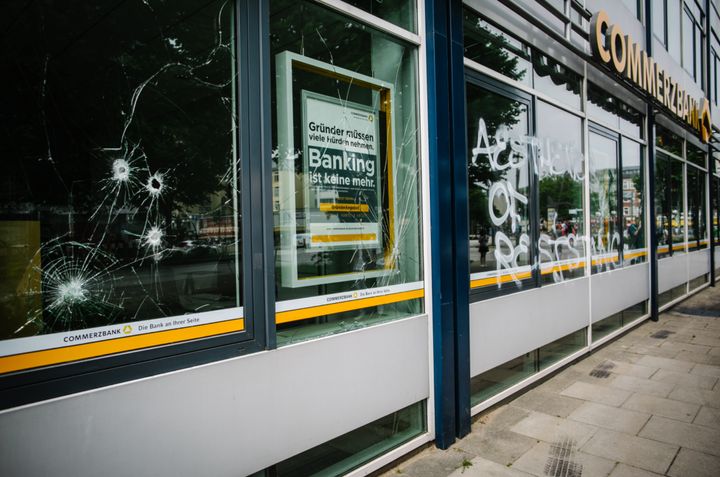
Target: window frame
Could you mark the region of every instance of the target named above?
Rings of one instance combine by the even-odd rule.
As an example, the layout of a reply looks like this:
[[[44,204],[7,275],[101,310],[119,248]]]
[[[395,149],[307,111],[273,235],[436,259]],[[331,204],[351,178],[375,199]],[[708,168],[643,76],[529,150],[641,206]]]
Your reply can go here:
[[[270,83],[269,72],[269,5],[261,0],[247,2],[235,1],[235,44],[250,47],[236,48],[235,62],[237,79],[235,89],[238,123],[235,133],[237,145],[234,159],[240,162],[239,184],[242,195],[239,215],[244,219],[241,227],[242,287],[244,329],[241,331],[49,365],[8,372],[0,376],[0,410],[137,379],[239,356],[275,347],[274,326],[268,326],[269,321],[275,317],[274,268],[266,265],[273,260],[272,201],[271,172],[263,158],[271,156],[270,139],[269,95],[266,85]],[[262,118],[257,121],[241,120],[249,117]]]
[[[690,6],[688,6],[688,2],[683,2],[681,12],[682,17],[681,24],[681,41],[682,45],[681,49],[682,67],[693,79],[697,83],[702,87],[705,81],[704,74],[704,40],[706,33],[703,26],[704,22],[702,16],[707,13],[702,12],[697,5],[693,5],[701,17],[698,19]],[[685,41],[692,43],[692,59],[687,59],[685,53]],[[686,15],[692,25],[690,35],[685,30],[685,21]],[[688,68],[689,65],[685,63],[692,61],[692,72]],[[698,45],[698,34],[700,45]]]
[[[652,9],[653,17],[657,14],[658,10],[662,10],[663,19],[662,17],[663,31],[660,33],[654,28],[655,24],[655,18],[651,19],[650,23],[652,26],[652,32],[654,36],[662,45],[667,51],[668,47],[668,36],[667,32],[668,28],[667,17],[667,0],[655,0],[655,4]],[[659,6],[659,2],[662,2]]]
[[[275,257],[273,199],[272,132],[271,90],[275,84],[271,75],[270,2],[263,0],[231,0],[235,9],[234,34],[236,76],[235,95],[237,124],[235,133],[236,147],[234,160],[239,161],[240,177],[238,183],[242,196],[239,215],[242,219],[242,282],[244,330],[238,332],[185,341],[21,371],[0,375],[0,410],[192,367],[277,348],[275,278]],[[311,0],[316,4],[378,30],[413,48],[419,59],[415,69],[420,92],[425,79],[421,76],[419,53],[424,40],[422,36],[339,0]],[[425,149],[422,145],[422,134],[418,131],[418,181],[424,180]],[[426,258],[426,224],[422,220],[419,225],[421,259]],[[421,5],[414,1],[416,28],[420,25],[417,15],[422,11]],[[427,276],[430,263],[423,265],[423,276]],[[418,94],[416,108],[421,112],[420,99]]]
[[[620,224],[624,224],[624,214],[622,208],[622,192],[623,188],[622,179],[622,154],[621,135],[592,121],[588,120],[588,138],[592,134],[594,134],[614,142],[616,155],[615,158],[615,183],[616,189],[615,198],[616,204],[617,226],[619,231]],[[619,234],[620,238],[618,245],[618,252],[617,259],[615,267],[620,268],[624,267],[623,266],[624,237],[621,231]],[[609,270],[604,270],[596,271],[593,261],[593,254],[590,250],[591,275],[602,273]],[[591,161],[589,143],[588,141],[588,170],[590,170],[589,161]],[[588,204],[588,212],[592,221],[592,211]],[[593,241],[591,235],[589,240]],[[590,235],[589,229],[587,234]]]
[[[535,114],[535,97],[528,93],[508,85],[474,70],[466,67],[464,79],[464,98],[467,105],[467,83],[470,83],[489,92],[526,105],[528,118],[528,135],[534,135],[536,131]],[[486,286],[473,288],[469,285],[469,302],[472,303],[525,290],[537,288],[543,285],[538,267],[533,267],[530,278],[520,280],[522,287],[509,287]],[[530,263],[538,256],[537,243],[539,236],[539,230],[537,226],[539,222],[539,181],[537,175],[531,173],[530,192],[528,199],[528,213],[531,226],[530,238],[531,242],[530,253]],[[469,123],[465,120],[465,135],[468,147],[474,142],[469,139]],[[465,161],[461,167],[467,167],[467,150],[463,157]],[[468,282],[472,281],[468,274]],[[468,231],[469,229],[469,214],[468,216]],[[464,186],[469,189],[468,184]]]
[[[645,145],[637,139],[630,137],[606,127],[588,118],[588,135],[593,133],[613,141],[616,147],[616,186],[617,216],[618,228],[620,239],[619,243],[617,264],[614,269],[619,269],[634,265],[628,265],[625,255],[626,255],[624,229],[626,216],[623,197],[624,183],[623,172],[624,168],[623,153],[623,142],[628,141],[640,147],[640,170],[644,180],[646,156],[644,152]],[[643,180],[643,221],[646,222],[645,213],[645,204],[647,201],[647,194],[645,189],[647,186],[647,181]],[[596,275],[613,270],[602,270],[597,273],[594,269],[592,251],[589,251],[589,258],[591,265],[591,275]],[[645,243],[647,246],[647,232],[644,230]],[[590,160],[589,155],[589,143],[588,146],[588,161]],[[632,253],[635,249],[631,249],[626,251]],[[646,259],[641,263],[646,263]]]

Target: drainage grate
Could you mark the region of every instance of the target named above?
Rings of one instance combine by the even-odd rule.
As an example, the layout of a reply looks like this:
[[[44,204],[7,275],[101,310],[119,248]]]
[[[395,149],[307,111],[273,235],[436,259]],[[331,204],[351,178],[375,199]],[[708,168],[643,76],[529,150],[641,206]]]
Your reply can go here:
[[[559,441],[552,443],[550,448],[549,455],[544,471],[545,475],[552,477],[581,477],[583,468],[582,464],[575,462],[576,446],[576,441],[566,437]]]
[[[610,361],[605,361],[594,368],[590,371],[589,375],[596,378],[607,378],[611,375],[610,371],[615,367],[614,363]]]
[[[675,334],[675,332],[667,330],[660,330],[650,335],[651,338],[658,339],[664,339],[668,338],[669,335],[674,334]]]

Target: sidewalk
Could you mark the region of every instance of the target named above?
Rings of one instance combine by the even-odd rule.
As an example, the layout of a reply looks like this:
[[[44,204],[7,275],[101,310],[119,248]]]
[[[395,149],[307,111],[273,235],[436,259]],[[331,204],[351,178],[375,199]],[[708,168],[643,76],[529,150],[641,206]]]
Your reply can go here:
[[[662,314],[658,323],[647,321],[628,333],[509,402],[483,414],[473,424],[472,433],[445,450],[428,448],[383,474],[383,477],[420,477],[539,476],[564,477],[627,476],[638,477],[663,475],[683,477],[720,476],[720,287],[706,289]]]

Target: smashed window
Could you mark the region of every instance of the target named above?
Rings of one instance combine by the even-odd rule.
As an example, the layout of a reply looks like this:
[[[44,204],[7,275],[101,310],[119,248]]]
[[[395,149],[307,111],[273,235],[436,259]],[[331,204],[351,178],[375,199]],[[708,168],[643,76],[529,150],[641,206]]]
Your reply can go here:
[[[56,1],[26,4],[15,1],[1,8],[5,34],[1,66],[5,93],[0,118],[3,134],[0,144],[4,169],[0,177],[0,295],[2,353],[0,369],[8,371],[243,330],[240,222],[240,173],[235,146],[235,51],[233,2],[140,1],[69,3]],[[44,350],[72,348],[63,354]]]
[[[273,133],[273,200],[276,278],[277,341],[279,345],[350,330],[422,312],[423,293],[417,132],[416,49],[374,29],[312,2],[278,0],[271,2],[270,21]]]

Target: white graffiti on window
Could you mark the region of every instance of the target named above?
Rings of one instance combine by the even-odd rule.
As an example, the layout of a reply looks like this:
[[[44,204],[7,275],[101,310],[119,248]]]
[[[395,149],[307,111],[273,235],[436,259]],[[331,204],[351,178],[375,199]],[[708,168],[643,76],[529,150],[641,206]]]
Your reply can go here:
[[[472,162],[477,165],[481,156],[486,157],[492,171],[497,172],[519,169],[530,163],[533,172],[541,178],[566,175],[575,181],[582,181],[584,160],[583,155],[574,144],[519,134],[506,125],[499,125],[491,143],[484,119],[480,118],[478,122],[478,131],[476,144],[472,151]],[[490,220],[495,227],[501,227],[510,221],[510,229],[513,234],[517,234],[522,217],[518,211],[519,204],[528,205],[528,198],[517,190],[512,181],[503,178],[492,183],[488,191],[488,209]],[[554,266],[552,273],[554,281],[559,282],[565,279],[564,269],[571,270],[581,266],[582,253],[578,246],[584,241],[583,237],[577,237],[574,231],[568,230],[566,234],[554,238],[543,232],[538,239],[539,254],[537,268],[541,263],[556,262],[569,258],[570,262],[566,267]],[[517,246],[502,230],[496,230],[494,237],[495,248],[494,253],[498,272],[497,279],[498,287],[502,285],[501,272],[506,271],[519,287],[522,283],[516,273],[519,258],[530,253],[530,236],[526,233],[521,233],[517,239]],[[496,208],[504,211],[498,215]],[[557,224],[553,223],[551,231]]]
[[[478,122],[478,132],[476,145],[472,150],[472,162],[477,165],[477,160],[480,155],[486,155],[493,170],[500,171],[510,168],[520,168],[530,159],[534,173],[542,178],[567,174],[575,181],[583,181],[583,154],[574,144],[555,140],[548,138],[539,138],[514,132],[506,125],[499,125],[494,138],[495,144],[490,145],[485,119],[480,118]],[[500,163],[501,155],[510,147],[506,162]]]

